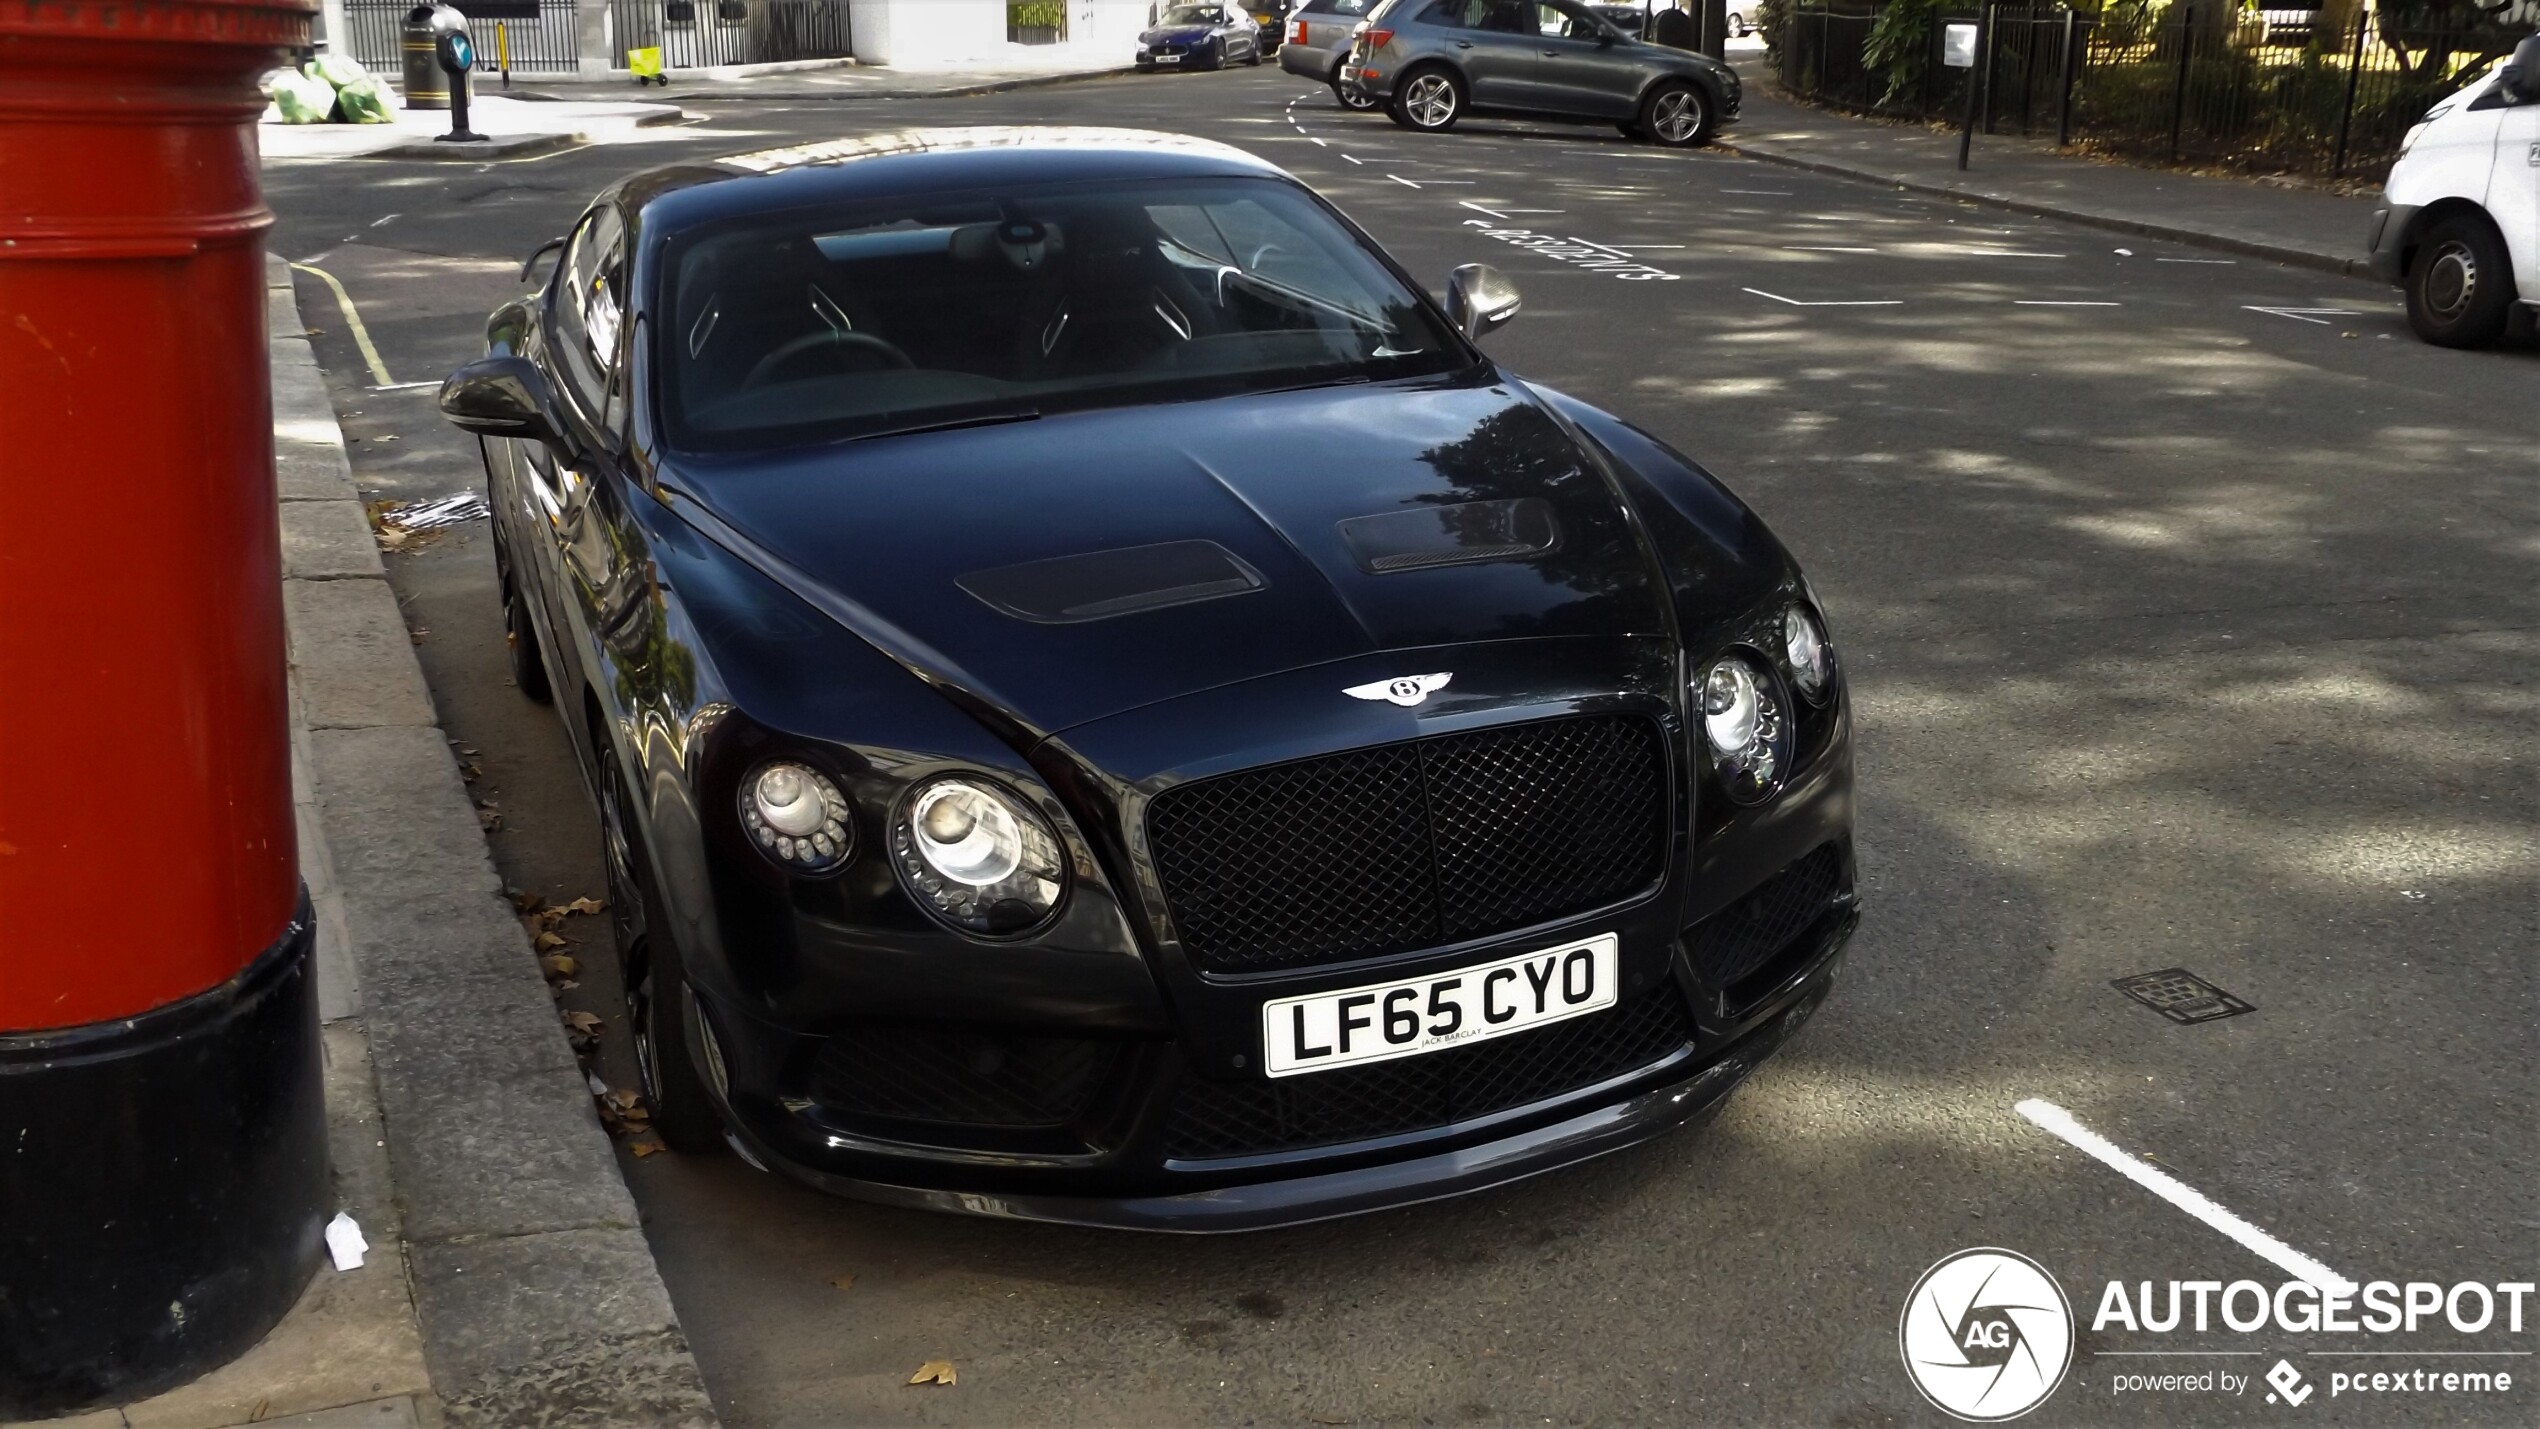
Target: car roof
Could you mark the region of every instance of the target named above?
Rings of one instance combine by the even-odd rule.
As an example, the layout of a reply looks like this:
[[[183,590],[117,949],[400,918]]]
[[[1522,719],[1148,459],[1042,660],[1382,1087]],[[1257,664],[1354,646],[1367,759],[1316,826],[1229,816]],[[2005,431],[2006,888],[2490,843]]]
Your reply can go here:
[[[1080,126],[984,126],[980,127],[910,129],[787,146],[647,171],[624,180],[615,191],[620,200],[645,212],[647,225],[667,229],[729,216],[840,200],[1003,186],[1122,178],[1289,177],[1277,167],[1231,146],[1194,137],[1139,130]]]

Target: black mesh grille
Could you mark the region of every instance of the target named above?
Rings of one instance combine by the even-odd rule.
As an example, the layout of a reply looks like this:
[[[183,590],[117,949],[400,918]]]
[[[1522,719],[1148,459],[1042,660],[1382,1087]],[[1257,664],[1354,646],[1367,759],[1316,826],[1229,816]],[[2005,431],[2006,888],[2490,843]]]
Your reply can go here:
[[[1147,811],[1147,837],[1184,951],[1204,970],[1230,972],[1308,965],[1409,950],[1511,929],[1610,902],[1657,879],[1665,853],[1667,805],[1664,754],[1655,724],[1632,716],[1586,716],[1432,738],[1214,778],[1167,791]]]
[[[1841,856],[1835,844],[1827,844],[1798,860],[1737,901],[1685,932],[1684,940],[1697,975],[1709,986],[1727,989],[1761,971],[1824,915],[1843,891]]]
[[[1083,1112],[1117,1055],[1118,1044],[1089,1039],[877,1026],[844,1032],[829,1039],[814,1062],[810,1096],[826,1110],[847,1115],[981,1127],[1049,1127],[1064,1124]]]
[[[1546,1099],[1656,1063],[1690,1043],[1694,1031],[1681,996],[1671,982],[1626,1000],[1614,1008],[1493,1041],[1366,1066],[1284,1078],[1218,1082],[1189,1078],[1182,1086],[1164,1137],[1167,1156],[1179,1159],[1226,1157],[1337,1143],[1433,1128]]]

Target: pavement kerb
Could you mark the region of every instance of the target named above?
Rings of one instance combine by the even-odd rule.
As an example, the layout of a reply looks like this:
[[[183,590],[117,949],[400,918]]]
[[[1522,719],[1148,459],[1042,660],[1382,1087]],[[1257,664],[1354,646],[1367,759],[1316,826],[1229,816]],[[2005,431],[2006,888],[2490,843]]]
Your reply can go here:
[[[1862,167],[1800,157],[1728,138],[1714,138],[1713,145],[1724,152],[1781,166],[1886,186],[1913,193],[1965,201],[1997,209],[2257,258],[2350,277],[2373,278],[2367,259],[2340,257],[2169,225],[2126,219],[2078,208],[2028,200],[1963,185],[1926,183]]]
[[[529,157],[595,142],[595,130],[579,130],[490,136],[479,142],[460,144],[428,139],[408,142],[351,156],[357,158],[478,162],[493,159]],[[638,116],[624,127],[647,128],[686,123],[687,115],[674,104],[663,112]]]
[[[508,905],[367,525],[323,378],[303,332],[288,267],[271,259],[268,280],[284,592],[305,796],[367,1037],[389,1205],[379,1219],[397,1232],[433,1402],[449,1425],[714,1425],[712,1406],[525,933]]]

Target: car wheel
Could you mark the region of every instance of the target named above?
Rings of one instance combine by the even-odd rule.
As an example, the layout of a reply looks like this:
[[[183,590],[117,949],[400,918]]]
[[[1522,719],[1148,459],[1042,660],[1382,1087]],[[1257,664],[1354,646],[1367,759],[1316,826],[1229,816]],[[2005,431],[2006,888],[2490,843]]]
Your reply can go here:
[[[2438,222],[2416,248],[2405,281],[2406,310],[2411,327],[2424,341],[2449,347],[2472,348],[2490,344],[2503,334],[2515,296],[2509,256],[2494,228],[2480,216],[2462,213]]]
[[[1645,101],[1637,128],[1654,142],[1668,147],[1688,147],[1703,142],[1711,132],[1710,107],[1700,89],[1685,81],[1668,81],[1655,88]]]
[[[500,601],[505,630],[507,659],[513,682],[525,697],[541,705],[552,701],[552,687],[530,617],[512,571],[508,550],[498,528],[493,539]]]
[[[1377,108],[1382,101],[1358,88],[1347,86],[1336,76],[1330,80],[1330,85],[1338,101],[1343,108],[1355,112],[1365,112]]]
[[[1461,84],[1451,72],[1441,68],[1422,68],[1397,80],[1388,112],[1395,122],[1407,128],[1427,132],[1443,132],[1452,128],[1463,112],[1466,99]]]
[[[662,923],[632,830],[622,769],[604,730],[593,731],[599,746],[600,798],[608,899],[640,1089],[649,1110],[651,1126],[671,1149],[685,1153],[712,1152],[724,1143],[723,1121],[694,1056],[700,1017],[674,941],[652,931]]]
[[[1263,62],[1263,55],[1259,46],[1256,42],[1249,48],[1245,62],[1248,67],[1257,67]]]

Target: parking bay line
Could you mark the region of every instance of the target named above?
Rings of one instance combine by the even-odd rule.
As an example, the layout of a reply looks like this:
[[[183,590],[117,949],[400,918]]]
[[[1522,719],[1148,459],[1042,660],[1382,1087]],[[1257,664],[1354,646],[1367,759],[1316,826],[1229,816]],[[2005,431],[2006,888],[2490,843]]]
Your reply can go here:
[[[2362,316],[2361,311],[2357,310],[2322,308],[2307,308],[2243,305],[2244,309],[2321,325],[2333,325],[2327,318],[2334,316]]]
[[[2044,1099],[2030,1098],[2017,1103],[2014,1109],[2027,1121],[2079,1150],[2288,1273],[2330,1294],[2357,1294],[2358,1285],[2231,1212],[2170,1175],[2137,1159],[2079,1123],[2070,1112]]]
[[[395,386],[394,382],[372,341],[353,301],[344,287],[332,274],[320,268],[297,262],[289,262],[288,267],[317,276],[333,293],[359,350],[377,386],[383,388]]]
[[[1828,300],[1810,301],[1793,299],[1761,290],[1747,287],[1743,291],[1789,305],[1806,307],[1829,306],[1883,306],[1902,305],[1902,300]]]
[[[2113,301],[2087,300],[2013,300],[2014,305],[2068,307],[2117,307],[2123,304]]]

